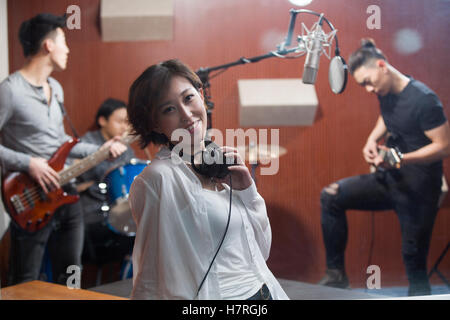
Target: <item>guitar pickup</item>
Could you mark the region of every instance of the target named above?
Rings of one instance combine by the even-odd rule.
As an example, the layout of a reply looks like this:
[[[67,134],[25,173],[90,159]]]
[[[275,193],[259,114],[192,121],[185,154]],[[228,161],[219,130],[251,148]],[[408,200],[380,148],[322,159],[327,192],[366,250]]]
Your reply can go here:
[[[389,148],[389,150],[380,149],[378,154],[382,157],[384,162],[388,163],[391,168],[395,168],[399,169],[400,168],[401,158],[401,153],[397,150],[394,148]]]
[[[19,214],[25,211],[25,208],[22,202],[22,201],[18,195],[14,195],[10,198],[10,202],[12,203],[17,214]]]

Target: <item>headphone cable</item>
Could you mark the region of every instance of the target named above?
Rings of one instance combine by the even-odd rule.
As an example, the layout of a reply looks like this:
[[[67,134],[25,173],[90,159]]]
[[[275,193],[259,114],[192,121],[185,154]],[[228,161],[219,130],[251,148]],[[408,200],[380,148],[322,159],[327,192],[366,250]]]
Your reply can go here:
[[[207,271],[204,276],[200,284],[196,294],[195,298],[197,298],[200,291],[208,274],[209,274],[211,268],[222,245],[228,231],[231,216],[232,200],[232,182],[231,173],[230,175],[230,192],[229,209],[228,218],[225,230],[222,238],[218,248],[209,266]]]

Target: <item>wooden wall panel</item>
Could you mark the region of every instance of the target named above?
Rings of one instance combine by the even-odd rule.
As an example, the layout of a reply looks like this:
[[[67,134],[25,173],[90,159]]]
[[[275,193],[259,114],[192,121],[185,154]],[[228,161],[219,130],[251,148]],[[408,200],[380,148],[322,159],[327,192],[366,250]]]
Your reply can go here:
[[[10,56],[10,70],[15,71],[23,64],[23,58],[17,35],[20,22],[40,12],[64,13],[68,5],[77,4],[81,9],[81,30],[67,30],[66,35],[70,49],[69,63],[66,71],[54,75],[62,84],[65,90],[66,107],[78,130],[83,133],[91,127],[97,107],[109,95],[126,101],[128,89],[134,79],[149,65],[170,58],[179,58],[195,69],[215,66],[234,61],[241,57],[254,57],[276,49],[276,45],[282,42],[288,28],[290,3],[280,0],[175,0],[174,41],[154,41],[105,43],[101,41],[99,23],[100,0],[43,0],[37,1],[15,0],[8,3]],[[320,280],[325,268],[325,258],[320,226],[320,213],[319,198],[321,189],[328,184],[343,177],[369,172],[361,154],[362,147],[379,113],[376,97],[368,94],[350,78],[346,91],[341,95],[334,95],[328,87],[328,61],[322,56],[316,87],[319,100],[318,116],[312,127],[280,127],[280,145],[288,149],[288,154],[280,158],[280,167],[277,176],[257,176],[259,189],[266,201],[273,229],[273,244],[269,265],[278,277],[313,282]],[[449,116],[450,81],[445,73],[449,68],[450,43],[441,37],[449,28],[450,4],[445,0],[397,0],[353,0],[339,1],[315,0],[307,9],[325,13],[337,29],[342,54],[347,61],[350,53],[358,47],[360,37],[373,37],[387,55],[391,63],[401,71],[424,82],[437,92],[445,107],[445,112]],[[401,257],[399,225],[393,212],[368,213],[353,211],[348,213],[349,237],[346,258],[352,287],[364,287],[367,279],[366,269],[369,263],[380,265],[382,273],[382,286],[407,284]],[[253,64],[234,67],[211,80],[212,101],[216,104],[213,113],[213,128],[239,128],[237,79],[262,78],[301,78],[305,58],[290,60],[272,58]],[[429,264],[434,262],[449,240],[450,210],[447,200],[437,218],[430,250]],[[411,28],[418,31],[423,41],[423,48],[415,54],[405,55],[397,53],[392,44],[394,33],[401,28]],[[381,10],[381,29],[368,30],[366,23],[368,5],[377,4]],[[440,266],[445,275],[450,276],[450,256]],[[300,14],[300,20],[310,27],[316,18]],[[373,231],[373,253],[369,262],[369,253]],[[445,160],[445,167],[448,176],[450,160]],[[299,23],[295,34],[300,34]]]

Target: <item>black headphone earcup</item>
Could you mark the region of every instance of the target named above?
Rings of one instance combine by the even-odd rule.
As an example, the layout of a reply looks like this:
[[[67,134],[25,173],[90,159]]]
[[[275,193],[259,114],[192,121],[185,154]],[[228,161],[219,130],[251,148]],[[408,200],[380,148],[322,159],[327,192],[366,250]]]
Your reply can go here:
[[[226,162],[226,158],[218,145],[211,141],[207,141],[205,144],[206,148],[201,153],[201,159],[196,158],[197,161],[192,160],[192,165],[195,171],[200,174],[207,177],[216,178],[224,178],[229,173],[228,166]]]

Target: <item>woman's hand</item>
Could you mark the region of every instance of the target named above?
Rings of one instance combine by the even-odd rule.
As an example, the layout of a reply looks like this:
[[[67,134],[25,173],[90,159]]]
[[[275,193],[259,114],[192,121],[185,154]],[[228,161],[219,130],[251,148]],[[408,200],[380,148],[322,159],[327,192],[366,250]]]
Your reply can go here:
[[[215,181],[220,183],[224,183],[230,185],[229,178],[231,174],[232,181],[232,185],[233,189],[238,190],[242,190],[246,189],[252,185],[253,180],[249,171],[237,150],[237,149],[225,146],[220,149],[224,154],[227,159],[232,158],[235,164],[228,167],[230,174],[225,177],[226,178],[220,179],[216,178]]]

